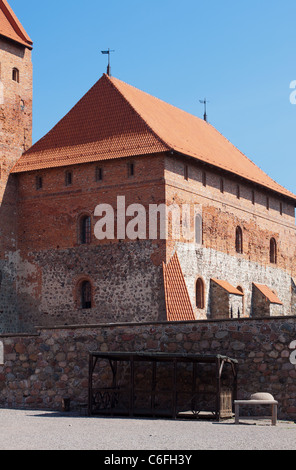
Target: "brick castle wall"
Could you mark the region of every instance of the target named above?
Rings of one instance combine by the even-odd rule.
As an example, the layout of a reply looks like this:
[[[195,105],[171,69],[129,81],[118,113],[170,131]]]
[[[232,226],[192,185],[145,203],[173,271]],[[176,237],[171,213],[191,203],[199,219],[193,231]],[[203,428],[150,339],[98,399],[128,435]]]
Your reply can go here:
[[[193,307],[197,318],[202,319],[211,318],[211,298],[210,279],[214,278],[227,281],[235,287],[240,287],[244,293],[244,301],[243,316],[249,316],[256,313],[253,307],[253,283],[266,285],[277,294],[283,305],[270,308],[277,315],[290,315],[296,313],[292,287],[295,274],[296,238],[294,204],[287,200],[255,186],[191,160],[176,157],[166,157],[165,164],[166,194],[167,204],[181,204],[198,205],[202,215],[202,244],[188,243],[185,239],[168,241],[166,257],[169,260],[173,252],[177,251]],[[205,309],[196,309],[195,283],[198,278],[202,278],[205,286]],[[241,227],[243,236],[243,253],[236,253],[236,226]],[[270,239],[275,238],[277,245],[277,264],[270,262]],[[193,212],[192,210],[190,224],[194,228]],[[228,308],[224,308],[226,317]]]
[[[0,38],[0,164],[0,279],[0,310],[1,320],[0,331],[20,332],[20,325],[18,320],[17,299],[16,293],[19,257],[17,251],[18,180],[14,175],[9,175],[10,170],[25,150],[31,146],[32,142],[32,72],[31,51],[24,47],[4,38]],[[19,72],[19,81],[12,80],[12,71],[15,67]]]

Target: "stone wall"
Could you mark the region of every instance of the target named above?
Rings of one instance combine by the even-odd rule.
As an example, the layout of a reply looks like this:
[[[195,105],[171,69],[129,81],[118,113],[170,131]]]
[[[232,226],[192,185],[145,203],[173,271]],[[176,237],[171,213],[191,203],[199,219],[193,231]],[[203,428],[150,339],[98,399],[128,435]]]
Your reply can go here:
[[[202,246],[198,246],[193,243],[177,243],[176,247],[183,273],[192,303],[198,318],[211,318],[210,302],[211,298],[210,280],[213,278],[228,281],[232,286],[236,287],[240,286],[244,293],[244,316],[251,316],[253,313],[253,283],[264,284],[276,292],[283,305],[278,306],[276,315],[292,315],[295,311],[292,301],[291,286],[291,275],[283,270],[270,265],[262,265],[254,261],[249,260],[242,256],[231,256],[213,249]],[[200,276],[205,284],[205,310],[196,310],[195,301],[195,285],[196,281]],[[229,312],[225,311],[225,318]]]
[[[289,347],[296,338],[296,319],[292,317],[271,318],[169,323],[153,323],[82,326],[46,329],[40,329],[36,335],[7,335],[0,338],[4,345],[4,359],[0,369],[0,406],[7,407],[59,410],[64,397],[70,397],[72,409],[87,402],[88,390],[88,351],[157,351],[206,354],[224,354],[237,359],[239,363],[238,397],[243,399],[255,392],[270,392],[279,402],[279,418],[296,420],[296,366],[289,361],[293,351]]]
[[[97,246],[83,246],[61,250],[46,250],[31,253],[31,263],[26,262],[24,279],[19,274],[18,291],[18,300],[19,310],[22,320],[20,331],[32,331],[32,325],[46,326],[59,325],[105,323],[126,322],[157,321],[166,319],[165,300],[163,293],[163,282],[162,267],[154,265],[151,259],[156,248],[154,244],[148,240],[139,242],[122,243]],[[92,307],[88,309],[82,309],[79,303],[79,284],[83,279],[90,280],[92,287]],[[41,285],[37,294],[38,280]],[[29,290],[28,279],[33,289]]]

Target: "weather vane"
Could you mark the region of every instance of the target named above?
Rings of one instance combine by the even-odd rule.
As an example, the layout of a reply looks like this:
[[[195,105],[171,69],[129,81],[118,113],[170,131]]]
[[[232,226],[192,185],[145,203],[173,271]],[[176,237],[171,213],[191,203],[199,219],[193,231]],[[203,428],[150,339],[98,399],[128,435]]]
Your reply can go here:
[[[198,101],[202,104],[204,104],[204,121],[208,122],[207,121],[207,108],[206,106],[209,101],[208,102],[205,98],[204,100],[200,100]]]
[[[116,52],[113,50],[107,49],[109,50],[101,51],[102,54],[108,55],[108,59],[107,74],[109,76],[111,76],[111,71],[110,60],[110,56],[112,52]]]

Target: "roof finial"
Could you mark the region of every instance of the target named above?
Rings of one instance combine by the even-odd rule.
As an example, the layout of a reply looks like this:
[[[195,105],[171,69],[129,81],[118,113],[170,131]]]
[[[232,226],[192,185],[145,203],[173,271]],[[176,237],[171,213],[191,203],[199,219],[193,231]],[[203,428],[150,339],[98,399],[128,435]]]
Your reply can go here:
[[[106,54],[108,55],[108,59],[107,74],[109,76],[111,76],[111,72],[110,59],[110,54],[116,51],[112,50],[109,49],[105,51],[101,51],[102,54]]]
[[[206,106],[208,102],[206,99],[206,97],[204,100],[200,100],[198,101],[202,104],[204,104],[204,121],[207,122],[207,110]]]

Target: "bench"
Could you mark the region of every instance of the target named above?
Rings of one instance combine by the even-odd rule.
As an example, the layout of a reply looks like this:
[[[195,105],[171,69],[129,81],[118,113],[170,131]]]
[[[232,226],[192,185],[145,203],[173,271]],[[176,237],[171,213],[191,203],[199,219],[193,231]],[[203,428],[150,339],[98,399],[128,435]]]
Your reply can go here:
[[[273,426],[276,426],[277,422],[277,407],[278,403],[276,400],[272,399],[266,399],[268,400],[260,399],[252,399],[248,400],[236,400],[234,401],[235,409],[235,424],[239,424],[239,406],[242,405],[246,406],[269,405],[271,406],[271,422]]]

